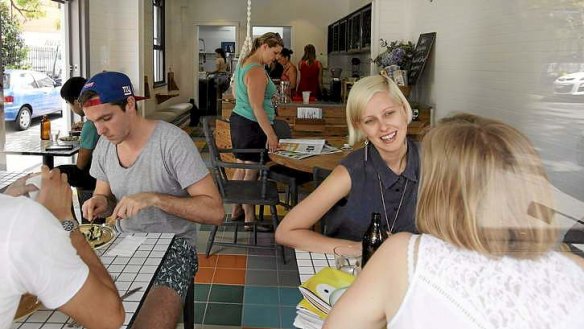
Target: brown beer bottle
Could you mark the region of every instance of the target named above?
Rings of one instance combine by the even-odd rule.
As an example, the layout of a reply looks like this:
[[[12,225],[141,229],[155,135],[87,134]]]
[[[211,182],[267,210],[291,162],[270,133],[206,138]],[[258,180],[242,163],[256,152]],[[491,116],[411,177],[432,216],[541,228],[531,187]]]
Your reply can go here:
[[[362,266],[363,268],[376,250],[380,247],[384,240],[388,238],[388,234],[382,229],[381,224],[381,213],[372,213],[371,223],[363,237],[362,244]]]
[[[41,136],[41,140],[50,140],[51,128],[51,123],[47,116],[46,115],[42,117],[41,123],[41,127],[40,132]]]

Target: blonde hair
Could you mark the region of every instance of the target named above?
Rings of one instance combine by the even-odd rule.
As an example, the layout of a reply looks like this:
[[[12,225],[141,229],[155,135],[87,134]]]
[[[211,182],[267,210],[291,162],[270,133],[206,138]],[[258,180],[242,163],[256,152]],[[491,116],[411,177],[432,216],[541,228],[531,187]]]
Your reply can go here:
[[[402,106],[407,117],[408,125],[412,120],[412,111],[409,103],[395,82],[386,76],[378,75],[363,78],[357,81],[351,89],[347,101],[346,114],[346,118],[349,131],[349,144],[353,145],[359,142],[365,138],[363,132],[359,129],[359,125],[364,109],[375,94],[381,92],[388,92],[392,100],[397,104]]]
[[[279,33],[272,32],[268,32],[258,37],[253,40],[252,47],[250,51],[245,58],[246,59],[255,53],[262,45],[267,44],[271,48],[278,46],[284,47],[284,42]]]
[[[504,123],[470,114],[458,114],[443,120],[424,137],[422,144],[421,177],[416,214],[416,224],[419,232],[431,234],[460,247],[491,255],[505,255],[521,258],[534,257],[552,248],[557,242],[559,232],[553,226],[553,211],[546,207],[532,207],[538,204],[553,206],[552,190],[540,158],[528,139],[516,129]]]

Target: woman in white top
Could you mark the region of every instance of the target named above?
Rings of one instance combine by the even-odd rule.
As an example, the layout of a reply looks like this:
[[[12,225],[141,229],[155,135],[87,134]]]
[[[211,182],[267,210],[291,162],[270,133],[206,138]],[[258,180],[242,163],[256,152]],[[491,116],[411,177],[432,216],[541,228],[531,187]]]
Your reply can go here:
[[[572,254],[559,252],[559,231],[554,225],[552,191],[539,156],[527,138],[515,129],[501,122],[468,114],[459,114],[444,120],[426,135],[422,144],[421,182],[416,213],[416,225],[421,235],[399,233],[391,236],[374,255],[355,282],[334,307],[324,328],[406,328],[410,329],[423,328],[584,328],[584,260]]]

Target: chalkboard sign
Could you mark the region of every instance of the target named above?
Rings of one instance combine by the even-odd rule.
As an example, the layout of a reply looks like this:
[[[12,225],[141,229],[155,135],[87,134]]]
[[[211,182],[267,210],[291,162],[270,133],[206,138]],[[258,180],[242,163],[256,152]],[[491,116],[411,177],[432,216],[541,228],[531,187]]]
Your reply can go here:
[[[410,67],[408,73],[408,85],[415,85],[417,80],[421,74],[424,68],[427,59],[434,43],[436,36],[436,32],[429,33],[425,33],[420,35],[416,46]]]

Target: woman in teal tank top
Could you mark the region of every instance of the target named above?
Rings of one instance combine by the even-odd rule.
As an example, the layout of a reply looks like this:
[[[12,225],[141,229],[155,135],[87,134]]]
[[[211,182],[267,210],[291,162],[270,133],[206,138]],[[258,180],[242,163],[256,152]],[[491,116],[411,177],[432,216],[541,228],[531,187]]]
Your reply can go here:
[[[230,125],[232,145],[234,149],[262,149],[267,147],[270,153],[278,149],[278,138],[272,126],[275,115],[275,110],[272,104],[272,97],[277,91],[276,87],[267,74],[264,68],[265,64],[273,62],[283,47],[283,41],[279,34],[268,32],[255,39],[250,52],[236,69],[234,79],[234,93],[236,104],[230,118]],[[254,205],[234,205],[231,216],[236,220],[245,217],[245,222],[251,222],[255,220]],[[257,170],[250,170],[236,169],[232,179],[241,180],[257,180]],[[256,163],[260,160],[257,154],[236,153],[235,156],[238,162],[251,163]]]

